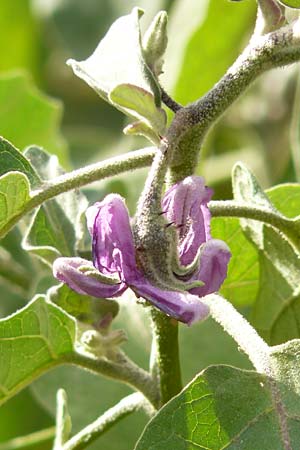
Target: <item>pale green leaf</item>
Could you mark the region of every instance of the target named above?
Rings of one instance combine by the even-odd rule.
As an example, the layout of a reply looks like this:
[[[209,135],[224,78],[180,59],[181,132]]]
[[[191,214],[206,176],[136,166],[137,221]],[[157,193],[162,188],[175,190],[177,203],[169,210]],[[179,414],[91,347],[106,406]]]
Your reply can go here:
[[[62,108],[60,103],[56,100],[51,99],[38,90],[25,74],[21,73],[15,73],[7,75],[0,75],[0,135],[4,136],[22,150],[26,147],[33,144],[39,145],[47,148],[49,152],[57,155],[63,165],[68,164],[68,156],[66,144],[59,131],[62,113]]]
[[[8,172],[0,178],[0,230],[13,218],[22,212],[30,199],[30,187],[28,178],[23,173],[19,172]]]
[[[140,9],[134,8],[130,14],[119,18],[113,24],[92,55],[84,61],[78,62],[74,60],[69,60],[68,63],[72,68],[75,74],[81,78],[86,82],[105,100],[111,102],[118,108],[125,113],[139,120],[142,109],[140,105],[141,101],[139,92],[146,92],[148,97],[146,99],[147,105],[143,110],[143,118],[151,124],[153,128],[157,127],[158,122],[163,129],[165,122],[165,117],[162,113],[160,107],[160,89],[151,71],[145,62],[142,48],[139,21],[140,17],[143,13]],[[134,100],[128,108],[128,103],[129,99],[127,95],[125,100],[120,97],[120,92],[116,95],[111,97],[112,91],[120,85],[126,85],[135,86],[137,92],[134,93]],[[128,88],[123,95],[121,96],[127,94]],[[124,108],[124,100],[126,104]]]
[[[36,378],[48,369],[58,364],[63,363],[65,356],[73,352],[73,346],[75,339],[75,323],[72,318],[56,306],[46,301],[44,296],[38,296],[31,301],[26,307],[7,318],[0,320],[0,404],[3,403]]]

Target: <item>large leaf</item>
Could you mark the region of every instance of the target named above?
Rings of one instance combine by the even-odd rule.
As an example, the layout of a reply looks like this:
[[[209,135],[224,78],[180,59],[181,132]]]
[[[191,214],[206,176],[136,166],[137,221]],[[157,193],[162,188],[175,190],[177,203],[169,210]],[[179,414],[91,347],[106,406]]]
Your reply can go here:
[[[84,61],[78,62],[72,59],[68,62],[77,76],[81,78],[86,82],[104,99],[110,102],[122,111],[139,120],[146,121],[158,134],[163,129],[166,121],[164,112],[160,108],[160,91],[156,80],[144,60],[140,32],[139,19],[143,12],[135,7],[130,14],[122,17],[115,21],[92,55]],[[145,95],[147,100],[141,109],[140,95]]]
[[[273,384],[265,376],[252,372],[244,371],[226,366],[212,366],[195,378],[181,393],[162,408],[146,428],[135,449],[140,450],[206,449],[219,450],[223,449],[234,450],[275,450],[298,449],[300,438],[299,426],[300,418],[300,398],[297,390],[293,392],[280,382],[276,386],[280,389],[275,393]],[[281,428],[282,422],[286,423],[286,430]]]
[[[242,219],[241,225],[248,238],[253,242],[257,249],[257,256],[260,268],[259,289],[256,301],[252,311],[252,322],[262,336],[271,344],[277,344],[300,336],[300,259],[293,247],[284,235],[268,225],[257,221]],[[269,197],[262,191],[254,177],[243,164],[237,164],[233,172],[234,194],[237,201],[265,208],[268,211],[276,213],[277,209],[283,213],[288,212],[289,218],[298,215],[300,208],[300,185],[281,185],[271,190]]]
[[[84,195],[77,191],[71,191],[45,203],[43,206],[38,209],[26,234],[23,241],[23,248],[37,255],[45,262],[51,265],[56,258],[60,256],[74,256],[79,248],[82,244],[84,230],[83,225],[83,214],[87,207],[87,201]],[[41,178],[47,180],[60,175],[63,173],[56,156],[48,154],[38,147],[30,147],[26,150],[25,155]]]
[[[0,75],[0,134],[13,142],[18,148],[23,149],[28,146],[34,144],[42,146],[46,148],[52,153],[57,155],[63,165],[68,164],[67,149],[66,144],[59,131],[62,112],[61,104],[57,101],[50,98],[39,92],[26,75],[19,73],[20,74]]]
[[[224,0],[215,0],[196,2],[192,0],[181,1],[177,0],[174,4],[170,14],[169,32],[171,37],[166,57],[164,82],[167,88],[171,90],[177,101],[185,103],[195,100],[201,96],[215,84],[238,55],[244,38],[254,24],[256,8],[255,2],[242,2],[238,4]],[[189,27],[184,27],[184,23],[188,23]]]
[[[11,316],[0,321],[0,404],[3,403],[49,368],[63,362],[66,355],[70,354],[73,350],[73,346],[75,338],[75,323],[73,319],[56,306],[47,302],[44,296],[38,296],[31,301],[26,307]]]

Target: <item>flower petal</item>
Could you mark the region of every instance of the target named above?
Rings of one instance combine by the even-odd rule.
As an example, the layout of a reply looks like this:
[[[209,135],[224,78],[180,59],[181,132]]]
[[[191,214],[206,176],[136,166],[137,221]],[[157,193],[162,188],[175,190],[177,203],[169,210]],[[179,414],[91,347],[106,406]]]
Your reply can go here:
[[[222,240],[212,239],[203,245],[200,254],[200,264],[198,272],[194,274],[193,279],[201,280],[205,283],[203,286],[197,287],[190,290],[190,292],[201,297],[214,292],[218,291],[224,280],[226,278],[228,265],[231,255],[229,248]]]
[[[78,257],[66,258],[65,256],[60,258],[56,259],[53,265],[53,275],[59,280],[67,284],[72,289],[81,294],[89,295],[100,298],[109,298],[119,296],[124,292],[127,287],[124,283],[114,284],[106,284],[93,277],[87,275],[78,269],[82,266],[91,266],[92,270],[94,267],[92,262]]]
[[[197,254],[200,245],[210,239],[210,213],[207,204],[210,200],[213,192],[210,188],[206,187],[203,177],[191,176],[176,184],[165,193],[162,203],[162,208],[166,215],[167,219],[175,224],[179,227],[179,254],[181,265],[187,265],[192,263]]]
[[[130,280],[135,277],[136,271],[135,251],[129,219],[128,211],[122,197],[116,194],[110,194],[104,198],[103,202],[98,202],[86,210],[86,215],[88,228],[93,240],[93,254],[94,264],[97,269],[104,274],[119,273],[121,279]]]
[[[147,280],[140,278],[140,280],[135,282],[134,286],[130,286],[136,294],[151,302],[155,306],[167,314],[176,319],[189,325],[197,321],[205,319],[209,313],[208,307],[200,301],[198,297],[187,292],[169,291],[161,289],[149,283]]]

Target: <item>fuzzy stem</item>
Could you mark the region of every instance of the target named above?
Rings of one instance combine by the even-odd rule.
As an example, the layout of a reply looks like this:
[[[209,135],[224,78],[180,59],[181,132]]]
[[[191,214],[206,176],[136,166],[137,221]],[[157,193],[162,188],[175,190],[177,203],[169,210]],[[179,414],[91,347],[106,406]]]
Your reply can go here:
[[[287,218],[278,213],[254,206],[236,203],[238,202],[227,200],[229,201],[211,201],[208,206],[213,216],[216,217],[220,216],[227,217],[234,217],[251,219],[263,222],[273,226],[285,234],[298,250],[300,249],[300,230],[299,221]]]
[[[155,372],[157,376],[160,387],[161,400],[161,405],[163,405],[182,390],[181,371],[179,357],[178,332],[178,323],[176,320],[169,317],[155,308],[152,308],[151,312],[154,350],[156,358],[155,359]]]
[[[144,397],[137,392],[126,397],[113,407],[107,410],[106,412],[93,422],[80,431],[61,447],[61,450],[81,450],[85,448],[89,445],[96,439],[110,429],[110,428],[128,415],[140,409],[145,401]]]
[[[0,231],[0,238],[4,236],[24,215],[42,204],[43,202],[63,193],[89,184],[93,182],[117,175],[131,170],[148,166],[151,164],[155,154],[155,147],[149,147],[147,148],[135,151],[119,156],[111,158],[99,163],[93,164],[58,177],[46,183],[39,189],[31,193],[31,198],[22,211],[17,215],[10,219]]]

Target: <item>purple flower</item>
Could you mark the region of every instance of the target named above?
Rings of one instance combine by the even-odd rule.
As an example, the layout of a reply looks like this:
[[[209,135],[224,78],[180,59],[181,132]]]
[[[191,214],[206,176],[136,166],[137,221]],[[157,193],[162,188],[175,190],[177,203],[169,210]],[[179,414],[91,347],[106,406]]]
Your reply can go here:
[[[189,278],[188,282],[199,280],[205,283],[203,286],[192,288],[190,292],[201,297],[209,294],[218,291],[226,277],[227,273],[227,268],[231,255],[229,248],[223,241],[211,238],[210,231],[210,222],[211,216],[207,204],[211,199],[213,191],[205,185],[203,178],[198,176],[191,176],[186,178],[172,187],[165,193],[162,204],[163,210],[167,219],[177,227],[179,244],[178,249],[180,262],[183,266],[187,266],[193,262],[199,253],[199,262],[198,267]]]
[[[218,290],[226,275],[230,253],[227,246],[221,241],[211,239],[209,229],[210,216],[207,204],[213,192],[204,186],[203,179],[199,177],[189,177],[166,192],[162,206],[167,218],[178,227],[179,258],[182,266],[188,265],[198,258],[200,262],[195,264],[195,269],[184,279],[188,282],[200,280],[204,282],[202,286],[192,288],[190,292],[165,289],[156,286],[147,279],[137,265],[135,254],[135,250],[128,212],[123,199],[119,195],[113,194],[108,195],[102,202],[97,202],[86,211],[88,229],[92,238],[93,263],[79,257],[69,258],[59,258],[54,262],[53,271],[56,278],[67,284],[75,291],[97,297],[111,298],[120,296],[127,288],[131,288],[137,296],[148,300],[155,306],[176,319],[185,323],[190,324],[204,318],[208,315],[208,307],[202,303],[199,297]]]

